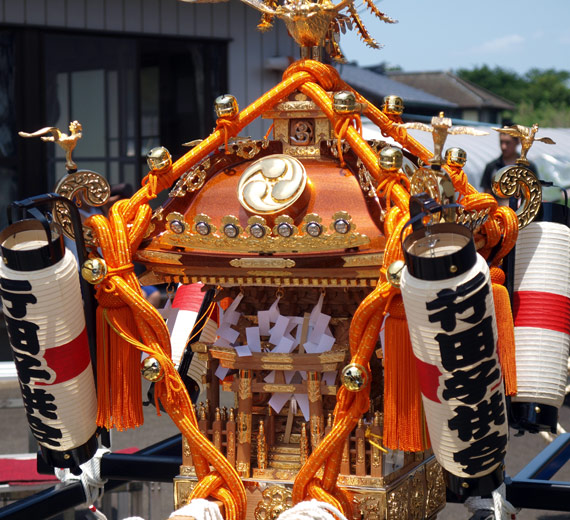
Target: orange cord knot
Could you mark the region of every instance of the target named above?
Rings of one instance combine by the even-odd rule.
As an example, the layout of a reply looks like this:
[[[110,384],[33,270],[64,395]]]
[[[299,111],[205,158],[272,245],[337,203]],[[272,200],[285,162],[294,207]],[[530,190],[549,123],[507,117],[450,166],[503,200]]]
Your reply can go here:
[[[148,200],[156,198],[158,191],[158,177],[167,174],[171,170],[172,166],[168,168],[163,170],[149,172],[143,179],[141,185],[146,188],[146,193]]]
[[[117,267],[108,267],[108,272],[107,276],[109,277],[119,275],[121,275],[125,273],[134,272],[134,266],[132,263],[128,263]]]
[[[470,190],[470,185],[467,176],[462,168],[449,168],[448,169],[453,184],[456,191],[458,191],[460,195],[458,199],[458,202],[468,194]]]
[[[337,70],[332,66],[312,60],[300,60],[290,65],[285,71],[283,75],[284,80],[299,72],[306,72],[312,75],[314,82],[322,86],[325,90],[330,91],[337,90],[343,83]]]
[[[494,266],[490,268],[490,272],[491,280],[493,284],[504,285],[505,281],[506,278],[505,273],[501,268]]]
[[[224,136],[225,154],[228,155],[231,153],[228,143],[230,137],[233,137],[237,132],[237,127],[236,123],[235,116],[231,117],[221,117],[217,119],[216,126],[215,130],[219,130],[223,131]]]
[[[362,132],[362,124],[359,114],[348,114],[346,115],[339,115],[334,125],[334,130],[337,141],[337,148],[338,156],[340,161],[341,167],[345,166],[342,149],[342,144],[349,126],[353,125],[360,135]]]
[[[409,193],[410,189],[410,182],[406,174],[402,172],[392,173],[384,177],[379,183],[376,191],[379,198],[384,198],[386,202],[386,211],[391,210],[393,188],[397,185],[402,185]]]

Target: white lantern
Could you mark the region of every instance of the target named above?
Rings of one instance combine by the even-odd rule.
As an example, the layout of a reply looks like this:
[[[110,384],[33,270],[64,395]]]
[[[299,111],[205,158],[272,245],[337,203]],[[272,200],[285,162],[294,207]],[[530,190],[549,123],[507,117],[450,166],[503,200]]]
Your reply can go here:
[[[3,260],[0,264],[0,282],[2,303],[21,390],[29,424],[45,459],[52,466],[63,468],[75,467],[90,459],[97,449],[96,428],[97,403],[76,260],[73,254],[64,247],[62,237],[54,225],[46,230],[38,220],[22,220],[8,227],[0,235],[0,244]]]
[[[557,204],[543,204],[541,221],[535,221],[520,231],[515,252],[513,311],[515,330],[517,385],[517,395],[512,397],[511,409],[515,426],[532,432],[549,430],[555,433],[559,409],[564,399],[567,380],[567,366],[570,342],[570,231],[568,227],[567,208]]]
[[[503,462],[506,450],[508,429],[502,375],[497,352],[497,330],[489,271],[485,260],[476,253],[470,230],[457,224],[435,224],[427,231],[421,227],[404,240],[404,253],[407,265],[402,273],[401,288],[413,349],[416,359],[425,414],[432,446],[437,459],[445,470],[448,487],[459,496],[487,495],[503,482]]]

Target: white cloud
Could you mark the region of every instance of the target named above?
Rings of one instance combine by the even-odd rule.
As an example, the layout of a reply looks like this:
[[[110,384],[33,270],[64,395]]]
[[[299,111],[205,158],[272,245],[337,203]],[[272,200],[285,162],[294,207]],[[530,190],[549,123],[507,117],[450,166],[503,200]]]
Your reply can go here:
[[[472,53],[506,52],[510,51],[520,46],[525,40],[523,37],[517,34],[510,35],[506,35],[486,42],[476,47],[472,48]]]

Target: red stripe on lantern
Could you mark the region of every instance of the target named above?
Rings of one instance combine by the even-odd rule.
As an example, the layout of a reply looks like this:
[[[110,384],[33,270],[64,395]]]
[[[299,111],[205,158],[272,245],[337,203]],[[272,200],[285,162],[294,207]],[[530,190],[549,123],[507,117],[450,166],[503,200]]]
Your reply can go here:
[[[47,365],[56,375],[55,380],[50,383],[35,382],[35,385],[42,386],[64,383],[79,376],[90,364],[90,355],[86,328],[74,339],[66,344],[51,348],[45,349],[43,356]]]
[[[513,304],[514,323],[515,327],[531,327],[552,330],[566,334],[570,334],[570,298],[557,294],[545,292],[529,291],[519,291],[514,293]]]
[[[432,364],[427,363],[416,357],[416,363],[421,391],[424,397],[439,404],[441,402],[438,396],[438,392],[440,377],[442,374],[437,366]]]

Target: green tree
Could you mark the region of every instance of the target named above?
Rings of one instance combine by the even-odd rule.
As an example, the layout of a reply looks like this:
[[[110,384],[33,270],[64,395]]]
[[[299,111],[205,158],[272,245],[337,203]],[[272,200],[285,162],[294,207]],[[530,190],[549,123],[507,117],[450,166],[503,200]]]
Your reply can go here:
[[[535,122],[542,126],[550,126],[555,127],[570,126],[570,71],[560,71],[553,69],[542,70],[534,68],[522,75],[510,70],[499,67],[491,68],[485,65],[471,69],[461,69],[457,71],[458,76],[482,87],[515,103],[517,107],[515,113],[505,113],[519,124],[529,125]]]

